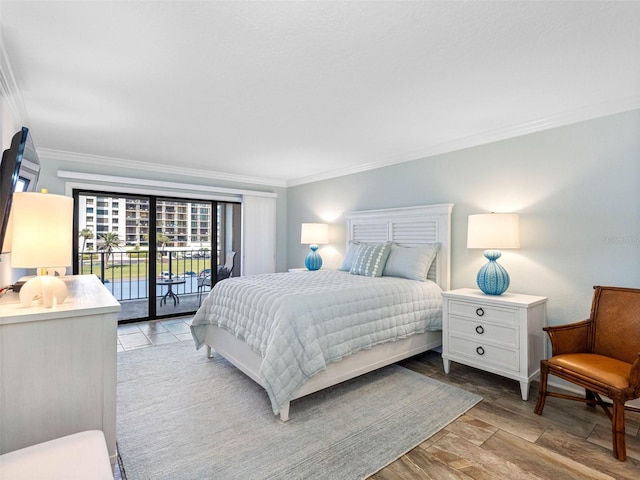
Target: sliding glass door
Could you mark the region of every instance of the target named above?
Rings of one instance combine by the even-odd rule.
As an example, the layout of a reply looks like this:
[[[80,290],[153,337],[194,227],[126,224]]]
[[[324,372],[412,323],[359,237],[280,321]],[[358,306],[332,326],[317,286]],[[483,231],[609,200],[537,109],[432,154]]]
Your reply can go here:
[[[75,191],[75,217],[74,274],[96,274],[122,304],[119,320],[124,322],[184,315],[195,312],[203,299],[218,280],[231,275],[238,275],[240,270],[240,204],[214,201],[82,191]]]

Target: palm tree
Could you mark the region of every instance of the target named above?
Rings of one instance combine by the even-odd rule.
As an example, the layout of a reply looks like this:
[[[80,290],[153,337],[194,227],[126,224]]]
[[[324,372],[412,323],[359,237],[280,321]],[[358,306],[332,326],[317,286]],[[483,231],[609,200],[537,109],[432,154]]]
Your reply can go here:
[[[156,262],[160,262],[162,264],[164,254],[164,250],[168,243],[172,242],[171,238],[160,232],[156,232]],[[150,237],[148,233],[143,235],[143,237],[147,243],[149,243]]]
[[[171,238],[161,233],[157,233],[156,236],[156,243],[159,248],[163,251],[167,244],[171,242],[173,240]]]
[[[94,235],[92,231],[88,228],[84,228],[84,229],[80,231],[79,236],[83,238],[82,251],[82,257],[84,257],[84,254],[86,245],[86,241],[89,239],[93,239]]]
[[[157,232],[156,235],[156,248],[158,248],[163,251],[167,244],[171,242],[171,238],[163,234],[164,233]],[[149,234],[144,234],[143,238],[148,242],[149,242]]]
[[[108,261],[110,256],[114,249],[119,247],[121,242],[117,233],[112,232],[108,232],[102,236],[98,240],[98,250],[106,252],[105,265],[108,269]]]

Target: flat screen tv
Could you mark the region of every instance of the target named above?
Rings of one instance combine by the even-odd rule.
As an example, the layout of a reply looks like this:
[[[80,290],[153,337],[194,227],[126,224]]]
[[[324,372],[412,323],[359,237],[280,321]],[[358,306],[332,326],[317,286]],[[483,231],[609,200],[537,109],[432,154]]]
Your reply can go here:
[[[7,249],[5,243],[12,201],[13,193],[17,191],[36,191],[37,181],[40,169],[39,159],[28,128],[22,127],[12,138],[10,147],[4,151],[0,166],[0,253],[4,253]]]

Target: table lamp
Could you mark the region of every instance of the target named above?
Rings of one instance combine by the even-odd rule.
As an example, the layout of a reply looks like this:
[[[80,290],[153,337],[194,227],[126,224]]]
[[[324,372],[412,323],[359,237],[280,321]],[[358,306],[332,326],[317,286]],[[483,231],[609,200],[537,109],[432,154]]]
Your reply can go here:
[[[67,295],[67,288],[64,282],[54,274],[64,275],[67,266],[71,265],[72,253],[73,207],[73,199],[69,197],[49,194],[43,189],[43,193],[25,192],[14,192],[11,212],[12,226],[11,264],[13,268],[37,268],[38,275],[27,281],[21,288],[19,293],[20,301],[26,308],[35,300],[47,307],[52,307],[55,298],[57,304],[63,303]]]
[[[328,224],[316,223],[303,223],[301,230],[301,244],[310,244],[310,252],[305,259],[305,267],[311,271],[319,270],[322,265],[322,257],[317,252],[318,244],[328,244]]]
[[[519,219],[518,214],[500,213],[470,215],[468,219],[468,233],[467,248],[485,248],[484,256],[490,261],[480,269],[477,275],[477,284],[481,291],[489,295],[501,295],[508,289],[510,281],[507,271],[496,261],[501,255],[500,249],[520,248]]]

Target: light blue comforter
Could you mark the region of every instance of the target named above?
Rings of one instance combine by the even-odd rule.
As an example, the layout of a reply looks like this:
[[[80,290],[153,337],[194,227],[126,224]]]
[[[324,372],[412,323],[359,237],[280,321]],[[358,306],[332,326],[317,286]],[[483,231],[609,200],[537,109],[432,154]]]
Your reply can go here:
[[[340,271],[324,271],[270,274],[231,278],[217,283],[194,317],[191,328],[197,349],[203,345],[208,324],[213,324],[230,332],[240,339],[263,358],[259,372],[275,413],[292,398],[299,387],[313,375],[325,369],[326,365],[361,350],[370,348],[381,343],[402,339],[417,333],[441,329],[442,319],[441,289],[431,281],[423,282],[392,277],[369,278]]]

